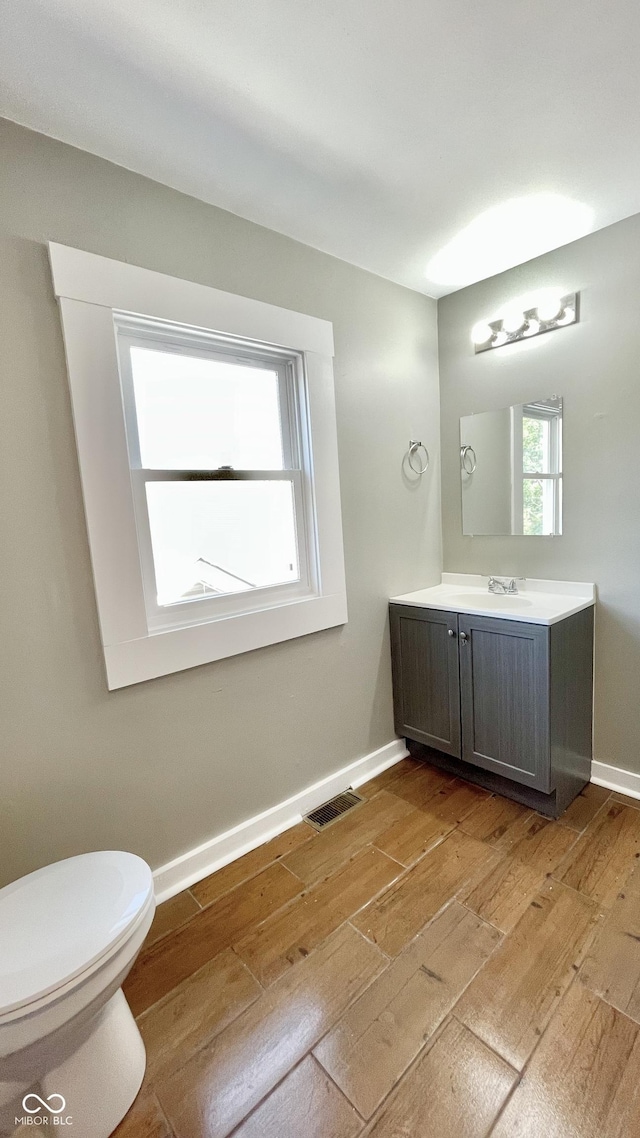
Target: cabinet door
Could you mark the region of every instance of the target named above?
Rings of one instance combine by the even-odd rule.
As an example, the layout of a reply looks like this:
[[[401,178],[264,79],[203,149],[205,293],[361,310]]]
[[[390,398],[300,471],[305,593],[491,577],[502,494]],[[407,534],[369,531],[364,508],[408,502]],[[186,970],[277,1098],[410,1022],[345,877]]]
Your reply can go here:
[[[465,615],[459,617],[461,706],[462,712],[462,758],[466,761],[547,793],[551,792],[549,727],[549,627],[494,618]]]
[[[395,726],[398,734],[426,744],[460,758],[460,719],[457,614],[408,606],[392,605],[390,612],[394,692]]]

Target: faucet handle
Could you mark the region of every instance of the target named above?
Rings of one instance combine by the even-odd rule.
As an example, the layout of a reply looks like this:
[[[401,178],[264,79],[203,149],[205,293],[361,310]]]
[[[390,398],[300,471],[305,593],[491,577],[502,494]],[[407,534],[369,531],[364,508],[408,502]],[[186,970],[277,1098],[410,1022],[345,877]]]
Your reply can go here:
[[[518,582],[522,582],[527,579],[523,577],[519,576],[517,577],[513,577],[510,579],[506,589],[510,594],[518,594]]]

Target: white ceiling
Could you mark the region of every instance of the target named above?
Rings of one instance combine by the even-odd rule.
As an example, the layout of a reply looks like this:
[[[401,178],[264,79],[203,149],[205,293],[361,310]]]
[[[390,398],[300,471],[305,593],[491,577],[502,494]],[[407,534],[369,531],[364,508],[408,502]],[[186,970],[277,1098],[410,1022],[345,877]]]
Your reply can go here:
[[[496,261],[496,237],[485,238],[471,230],[473,256],[455,269],[455,280],[443,285],[425,276],[428,262],[480,214],[527,195],[560,195],[592,208],[594,229],[640,211],[640,6],[636,0],[536,0],[281,0],[3,0],[0,9],[0,114],[75,145],[401,283],[437,296],[572,239],[590,225],[533,227],[527,247],[509,238]]]

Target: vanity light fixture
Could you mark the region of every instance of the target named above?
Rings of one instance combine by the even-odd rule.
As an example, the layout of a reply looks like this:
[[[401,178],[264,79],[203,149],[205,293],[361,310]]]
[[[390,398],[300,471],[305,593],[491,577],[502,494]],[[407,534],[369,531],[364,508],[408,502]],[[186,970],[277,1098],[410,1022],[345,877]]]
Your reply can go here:
[[[472,339],[477,353],[532,337],[577,322],[579,317],[579,293],[547,298],[537,306],[521,311],[509,309],[504,316],[495,320],[478,322],[472,330]]]

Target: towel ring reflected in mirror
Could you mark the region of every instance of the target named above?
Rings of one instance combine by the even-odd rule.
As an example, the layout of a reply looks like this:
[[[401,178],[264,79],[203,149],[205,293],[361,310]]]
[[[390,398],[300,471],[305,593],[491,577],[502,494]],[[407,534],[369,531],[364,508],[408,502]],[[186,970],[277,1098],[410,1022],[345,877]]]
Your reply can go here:
[[[429,453],[425,445],[420,441],[414,440],[410,440],[408,454],[408,462],[413,472],[420,476],[426,472],[430,463],[430,458]],[[424,453],[424,462],[420,466],[420,459],[418,453],[421,449]]]
[[[475,452],[472,446],[468,445],[463,445],[460,449],[461,467],[464,472],[470,475],[475,472],[477,464],[477,460]]]

